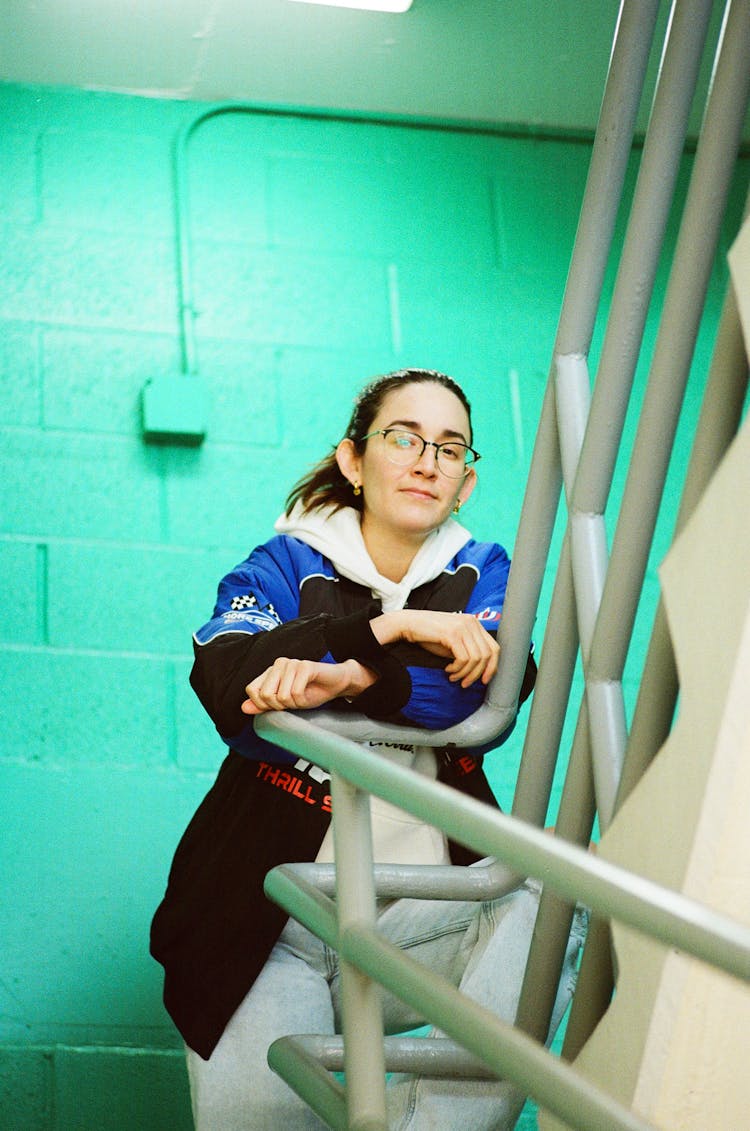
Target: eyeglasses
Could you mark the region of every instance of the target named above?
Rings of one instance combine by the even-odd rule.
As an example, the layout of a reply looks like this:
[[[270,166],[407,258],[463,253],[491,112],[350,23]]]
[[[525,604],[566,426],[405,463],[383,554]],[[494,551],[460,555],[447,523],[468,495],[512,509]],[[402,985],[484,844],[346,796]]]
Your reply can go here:
[[[438,469],[446,476],[452,478],[463,478],[467,473],[468,467],[481,458],[479,453],[467,445],[453,440],[440,443],[425,440],[418,434],[398,429],[379,429],[362,438],[362,442],[380,434],[383,438],[387,461],[400,466],[411,466],[419,461],[429,445],[435,449]]]

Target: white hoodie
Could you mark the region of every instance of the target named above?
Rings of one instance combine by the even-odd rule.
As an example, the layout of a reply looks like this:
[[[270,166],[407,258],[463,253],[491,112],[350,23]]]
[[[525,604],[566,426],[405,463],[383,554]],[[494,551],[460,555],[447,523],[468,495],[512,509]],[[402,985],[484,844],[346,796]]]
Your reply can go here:
[[[278,533],[291,535],[311,546],[330,559],[339,574],[370,589],[375,597],[380,598],[384,612],[403,608],[409,593],[419,586],[437,577],[452,558],[471,538],[470,532],[452,518],[448,518],[439,528],[429,534],[415,556],[404,578],[399,582],[391,581],[378,572],[366,548],[361,532],[359,512],[352,508],[343,508],[336,511],[327,508],[305,513],[298,503],[289,516],[283,515],[276,521],[275,528]]]
[[[404,578],[396,584],[378,572],[366,548],[361,531],[359,513],[351,507],[333,511],[328,507],[306,513],[298,503],[289,516],[282,515],[274,525],[277,532],[295,537],[316,549],[331,561],[339,574],[370,589],[374,597],[380,599],[384,612],[402,609],[412,590],[438,576],[472,535],[451,517],[429,534],[415,556]],[[426,864],[449,864],[450,860],[445,836],[442,832],[380,798],[371,797],[371,810],[374,860],[381,863]],[[434,779],[436,775],[435,754],[430,747],[368,743],[367,747],[390,759]],[[333,861],[333,836],[330,827],[316,858],[319,863]]]

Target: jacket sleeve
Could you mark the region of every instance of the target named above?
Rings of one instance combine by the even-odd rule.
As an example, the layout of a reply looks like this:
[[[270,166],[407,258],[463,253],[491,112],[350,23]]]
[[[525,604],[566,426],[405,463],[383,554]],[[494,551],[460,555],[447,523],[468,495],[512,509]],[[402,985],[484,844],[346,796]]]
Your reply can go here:
[[[402,721],[421,728],[435,730],[458,724],[475,712],[483,701],[486,693],[486,687],[478,681],[467,688],[462,688],[459,683],[451,682],[445,672],[447,661],[410,646],[395,646],[395,654],[407,664],[413,692],[401,711]],[[510,567],[510,560],[505,550],[499,545],[488,545],[482,561],[477,564],[478,574],[476,582],[462,610],[475,616],[489,633],[496,635],[501,617]]]
[[[380,611],[376,604],[340,618],[323,613],[300,618],[298,589],[291,565],[261,547],[221,581],[212,619],[194,634],[194,662],[190,677],[192,687],[226,744],[254,757],[268,753],[265,743],[257,752],[251,719],[241,711],[247,685],[280,657],[332,662],[355,658],[379,674],[379,680],[356,701],[357,708],[377,718],[400,708],[408,699],[412,687],[406,667],[375,639],[369,621]]]

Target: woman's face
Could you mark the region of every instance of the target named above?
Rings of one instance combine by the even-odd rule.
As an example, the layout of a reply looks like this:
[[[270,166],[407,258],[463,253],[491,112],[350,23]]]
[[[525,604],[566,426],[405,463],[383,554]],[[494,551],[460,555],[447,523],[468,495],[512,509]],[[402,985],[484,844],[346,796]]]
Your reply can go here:
[[[459,479],[447,477],[438,467],[435,448],[427,446],[418,461],[410,466],[400,466],[388,461],[383,436],[373,436],[367,441],[363,455],[358,455],[351,441],[342,441],[338,450],[339,465],[350,482],[358,481],[362,487],[364,505],[362,523],[363,535],[396,537],[410,543],[421,541],[433,530],[440,526],[452,512],[457,501],[466,501],[477,480],[473,469]],[[380,429],[397,428],[416,433],[424,439],[438,443],[455,439],[467,445],[471,443],[469,417],[464,406],[454,393],[438,383],[410,383],[389,392],[369,428],[371,433]]]

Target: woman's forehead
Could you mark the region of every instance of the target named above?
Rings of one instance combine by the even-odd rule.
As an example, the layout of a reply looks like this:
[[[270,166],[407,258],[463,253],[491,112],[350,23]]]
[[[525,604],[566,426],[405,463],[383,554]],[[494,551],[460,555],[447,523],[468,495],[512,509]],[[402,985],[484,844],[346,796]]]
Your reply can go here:
[[[467,435],[469,431],[469,419],[465,407],[457,396],[450,390],[439,384],[430,382],[418,383],[414,382],[392,390],[387,394],[377,414],[376,420],[380,425],[386,421],[410,422],[435,429],[440,432],[459,432]]]

